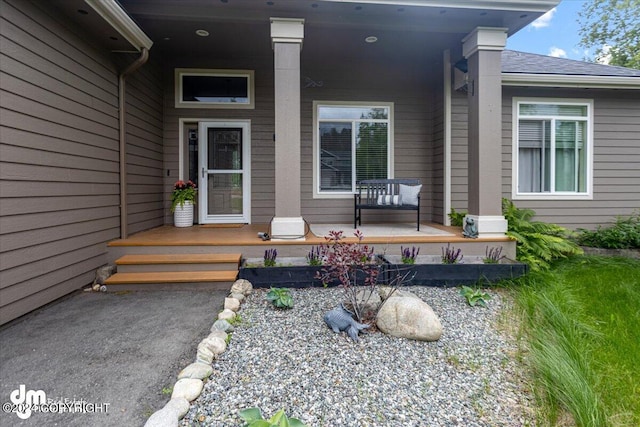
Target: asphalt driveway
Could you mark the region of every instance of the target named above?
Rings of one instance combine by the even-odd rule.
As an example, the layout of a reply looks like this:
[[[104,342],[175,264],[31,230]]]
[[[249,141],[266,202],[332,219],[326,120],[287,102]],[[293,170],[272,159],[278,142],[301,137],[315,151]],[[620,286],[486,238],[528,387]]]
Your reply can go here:
[[[223,304],[226,291],[147,291],[115,294],[106,293],[78,292],[42,308],[0,328],[0,401],[3,405],[0,415],[0,425],[67,426],[140,426],[169,400],[168,389],[175,384],[177,373],[195,359],[197,343],[208,335],[209,330]],[[48,399],[75,404],[75,410],[86,413],[33,413],[23,421],[14,413],[6,413],[12,400],[17,401],[36,390],[42,390]],[[25,394],[20,392],[20,385],[24,385]],[[57,405],[55,410],[66,410]]]

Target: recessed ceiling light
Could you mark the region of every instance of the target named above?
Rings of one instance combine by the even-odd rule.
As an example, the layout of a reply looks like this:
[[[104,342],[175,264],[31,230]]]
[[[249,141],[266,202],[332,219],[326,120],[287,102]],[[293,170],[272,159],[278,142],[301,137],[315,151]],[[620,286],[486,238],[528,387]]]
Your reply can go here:
[[[168,41],[172,39],[169,37],[164,37],[163,39],[164,41]]]
[[[207,30],[201,29],[199,29],[194,32],[199,36],[204,37],[206,37],[210,35],[210,34]]]
[[[378,40],[379,39],[375,36],[369,36],[365,38],[365,42],[368,43],[376,43]]]

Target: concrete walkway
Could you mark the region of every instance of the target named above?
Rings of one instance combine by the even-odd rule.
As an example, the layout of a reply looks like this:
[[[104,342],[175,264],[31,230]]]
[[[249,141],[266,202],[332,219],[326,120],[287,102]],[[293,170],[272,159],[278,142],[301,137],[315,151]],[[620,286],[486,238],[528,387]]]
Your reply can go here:
[[[226,292],[149,291],[117,294],[78,292],[38,310],[0,328],[0,400],[4,410],[12,392],[24,384],[26,390],[43,390],[49,400],[87,401],[83,408],[94,413],[33,413],[24,422],[14,413],[0,412],[0,425],[5,426],[141,426],[152,413],[163,407],[170,397],[162,389],[172,387],[180,370],[195,360],[197,344],[208,335],[211,326],[223,305]]]

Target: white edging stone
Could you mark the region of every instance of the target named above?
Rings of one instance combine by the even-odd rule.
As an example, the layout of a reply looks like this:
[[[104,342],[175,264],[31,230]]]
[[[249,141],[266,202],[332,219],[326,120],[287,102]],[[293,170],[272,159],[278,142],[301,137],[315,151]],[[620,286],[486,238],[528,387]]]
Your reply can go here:
[[[189,412],[190,402],[198,398],[204,389],[204,380],[210,376],[213,372],[211,365],[216,356],[226,351],[228,332],[233,332],[233,326],[227,321],[236,318],[236,313],[240,308],[241,302],[254,290],[252,285],[248,280],[240,279],[235,282],[231,289],[230,295],[225,299],[224,310],[218,314],[218,318],[211,327],[209,335],[199,343],[196,356],[196,361],[183,369],[178,375],[178,381],[175,383],[170,401],[161,409],[152,414],[143,427],[179,427],[179,421]]]

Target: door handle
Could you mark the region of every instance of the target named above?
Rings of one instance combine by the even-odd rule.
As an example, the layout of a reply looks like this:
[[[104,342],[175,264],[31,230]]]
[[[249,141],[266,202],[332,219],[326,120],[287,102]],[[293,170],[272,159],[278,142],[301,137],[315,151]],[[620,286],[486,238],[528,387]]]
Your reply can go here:
[[[205,178],[206,174],[204,166],[202,169],[202,178]]]

